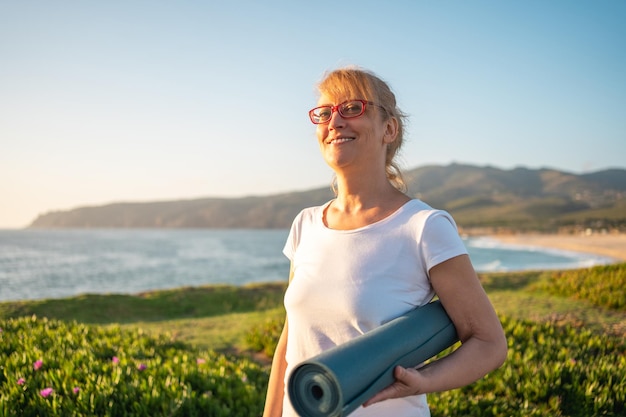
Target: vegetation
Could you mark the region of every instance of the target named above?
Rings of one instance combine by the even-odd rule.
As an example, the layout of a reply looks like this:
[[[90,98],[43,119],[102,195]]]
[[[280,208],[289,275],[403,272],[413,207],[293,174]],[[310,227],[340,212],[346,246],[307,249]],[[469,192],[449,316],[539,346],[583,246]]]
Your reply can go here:
[[[266,373],[259,365],[242,358],[235,359],[210,351],[202,351],[164,337],[149,337],[139,331],[132,332],[118,328],[103,329],[73,322],[68,323],[34,317],[2,320],[0,363],[0,416],[200,416],[247,417],[261,414],[267,377]]]
[[[501,317],[508,340],[509,354],[505,365],[479,381],[461,389],[429,395],[429,401],[433,416],[520,416],[623,416],[626,412],[626,345],[620,337],[593,334],[589,331],[568,325],[560,326],[548,322],[538,323]]]
[[[273,357],[278,339],[284,326],[284,317],[275,317],[265,321],[263,324],[252,328],[250,332],[246,335],[245,342],[251,349],[258,352],[262,352],[269,358]]]
[[[608,265],[591,269],[572,271],[559,271],[546,273],[543,281],[538,282],[534,287],[556,295],[566,297],[572,297],[591,302],[595,306],[618,310],[626,311],[626,293],[625,289],[626,279],[626,269],[621,265]]]
[[[269,284],[264,286],[199,288],[157,292],[135,296],[87,296],[64,300],[51,300],[0,304],[0,416],[130,415],[173,416],[253,416],[261,413],[268,372],[267,357],[261,363],[251,360],[247,348],[272,354],[282,325],[281,299],[285,284]],[[461,389],[429,396],[433,416],[617,416],[626,414],[626,311],[623,300],[626,284],[626,263],[565,272],[532,272],[482,275],[481,279],[500,315],[509,343],[509,357],[504,366],[476,383]],[[89,312],[95,300],[106,315]],[[232,333],[227,342],[216,336],[226,331]],[[188,340],[204,339],[204,343],[188,344]],[[220,345],[222,352],[212,351],[211,346]],[[182,327],[189,327],[187,332],[174,332]],[[605,292],[615,296],[602,297]]]
[[[510,170],[455,164],[447,166],[426,166],[406,171],[405,177],[410,194],[423,200],[434,207],[449,210],[462,228],[502,228],[519,230],[552,231],[567,229],[612,229],[626,231],[626,170],[616,169],[579,175],[547,169],[535,170],[520,168]],[[33,222],[32,227],[49,228],[139,228],[163,227],[176,228],[288,228],[296,215],[302,208],[321,204],[334,197],[329,186],[312,190],[267,196],[225,199],[213,198],[163,202],[120,203],[94,207],[82,207],[67,211],[50,212],[39,217]]]
[[[172,290],[153,291],[134,295],[113,294],[109,295],[95,294],[82,295],[69,299],[51,299],[0,303],[0,317],[17,317],[34,315],[96,324],[117,323],[156,322],[193,318],[220,316],[232,313],[241,313],[266,310],[281,304],[285,285],[276,283],[268,284],[251,284],[239,287],[228,285],[220,285],[200,287],[188,287]]]

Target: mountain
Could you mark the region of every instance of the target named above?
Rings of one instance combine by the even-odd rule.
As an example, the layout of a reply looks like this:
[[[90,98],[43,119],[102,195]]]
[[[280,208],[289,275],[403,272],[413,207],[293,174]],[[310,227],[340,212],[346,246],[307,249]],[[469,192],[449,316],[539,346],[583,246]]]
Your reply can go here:
[[[409,195],[419,198],[436,208],[445,209],[451,213],[461,228],[500,228],[520,230],[555,230],[561,228],[611,228],[626,229],[626,169],[612,169],[578,175],[551,169],[535,169],[519,168],[505,170],[489,166],[482,167],[469,165],[452,164],[447,166],[423,166],[404,173]],[[34,220],[30,227],[39,228],[288,228],[296,214],[304,207],[321,204],[334,197],[328,186],[318,189],[273,195],[236,198],[208,198],[174,201],[134,203],[119,203],[45,213]]]
[[[448,210],[460,226],[468,228],[474,227],[507,228],[519,230],[555,230],[561,228],[583,227],[602,228],[624,228],[626,224],[626,169],[613,169],[578,175],[551,169],[535,169],[519,168],[504,170],[493,167],[480,167],[467,165],[453,164],[448,166],[431,166],[418,168],[405,173],[410,193],[436,207]]]
[[[333,194],[330,189],[319,189],[309,191],[288,193],[263,197],[257,196],[238,198],[212,198],[159,202],[133,203],[117,203],[92,207],[82,207],[67,211],[56,211],[41,215],[29,226],[36,228],[199,228],[288,228],[297,213],[304,207],[319,204],[332,198]]]

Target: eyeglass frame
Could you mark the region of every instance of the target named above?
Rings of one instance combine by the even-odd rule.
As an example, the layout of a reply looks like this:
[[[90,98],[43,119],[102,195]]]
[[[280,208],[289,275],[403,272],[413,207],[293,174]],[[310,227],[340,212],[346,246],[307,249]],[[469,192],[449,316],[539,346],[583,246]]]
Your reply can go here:
[[[370,101],[359,99],[352,100],[347,100],[337,105],[329,105],[319,106],[312,109],[308,112],[311,122],[316,125],[321,124],[325,124],[329,123],[332,118],[332,113],[337,112],[345,119],[349,119],[356,118],[362,116],[365,112],[368,104],[371,105],[376,106],[386,111],[386,109],[382,106]],[[352,102],[360,102],[363,106],[362,111],[358,115],[350,116],[344,116],[341,111],[340,108],[344,105]],[[330,116],[328,120],[323,122],[315,122],[313,112],[322,108],[330,108],[331,112]]]

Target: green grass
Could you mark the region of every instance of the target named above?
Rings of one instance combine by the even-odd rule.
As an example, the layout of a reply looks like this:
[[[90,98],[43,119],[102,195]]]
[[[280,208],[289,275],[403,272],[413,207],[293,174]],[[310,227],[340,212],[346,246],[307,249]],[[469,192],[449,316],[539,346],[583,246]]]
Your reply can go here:
[[[252,328],[259,326],[269,320],[281,318],[284,313],[282,299],[286,287],[286,283],[267,283],[242,286],[226,286],[188,287],[170,290],[155,291],[134,295],[122,295],[118,294],[98,295],[91,294],[63,299],[54,299],[0,303],[0,318],[12,318],[33,315],[66,321],[75,320],[80,323],[104,325],[119,324],[128,329],[139,328],[152,334],[169,334],[178,340],[191,343],[196,346],[220,351],[241,352],[247,350],[246,337]],[[563,274],[580,280],[587,276],[584,269],[575,271],[493,273],[480,275],[483,285],[499,314],[516,319],[528,319],[539,322],[568,323],[576,326],[588,328],[600,333],[623,334],[626,327],[626,311],[601,307],[572,293],[560,293],[550,290],[550,282]],[[596,275],[609,271],[623,280],[626,263],[592,269]],[[622,281],[613,280],[612,293],[625,293]],[[562,281],[573,282],[563,277]]]
[[[134,295],[124,295],[116,294],[100,295],[90,294],[64,299],[51,299],[0,303],[0,318],[14,318],[32,315],[65,321],[75,321],[87,324],[110,325],[119,325],[128,329],[139,328],[153,335],[169,334],[177,340],[187,342],[199,347],[223,351],[245,351],[244,337],[251,327],[261,323],[269,316],[282,315],[282,300],[286,287],[285,283],[268,283],[266,284],[252,284],[240,287],[223,285],[155,291]]]
[[[0,417],[18,415],[233,415],[241,410],[233,399],[234,391],[246,397],[246,407],[256,415],[261,410],[269,363],[268,357],[254,351],[272,353],[284,315],[282,304],[286,283],[273,283],[244,286],[218,286],[156,291],[135,295],[86,295],[64,299],[0,303]],[[569,271],[481,274],[480,278],[502,320],[509,343],[509,357],[504,366],[483,379],[463,389],[431,395],[432,416],[555,416],[624,415],[626,395],[626,307],[623,302],[626,285],[626,263],[611,266]],[[114,354],[123,358],[124,374],[109,364]],[[32,363],[43,356],[47,368],[42,372],[33,372]],[[44,399],[39,393],[48,383],[55,386],[55,393]],[[207,358],[209,365],[198,370],[195,358]],[[137,372],[138,363],[147,363],[148,372]],[[72,391],[75,384],[82,387],[78,397]],[[16,384],[20,375],[26,379],[26,385]],[[123,386],[115,382],[122,376],[127,380]]]
[[[196,287],[187,287],[176,289],[146,292],[134,295],[106,294],[88,294],[65,299],[51,299],[0,303],[0,317],[15,317],[33,315],[38,315],[61,320],[74,320],[84,323],[96,324],[150,322],[159,322],[169,320],[202,318],[234,313],[260,311],[280,306],[286,285],[278,283],[252,284],[239,287],[227,285]]]
[[[536,271],[504,273],[481,274],[480,278],[497,312],[502,315],[520,320],[531,320],[537,322],[548,322],[558,324],[567,324],[592,330],[599,334],[609,334],[623,337],[626,333],[626,309],[610,308],[610,304],[602,305],[598,302],[594,302],[601,287],[597,282],[606,282],[608,276],[619,276],[619,280],[611,279],[612,287],[604,289],[610,296],[609,300],[622,297],[626,294],[626,263],[567,271]],[[578,292],[570,290],[571,285],[567,285],[567,290],[560,290],[562,282],[571,282],[582,281],[584,286],[591,289],[582,294]],[[585,277],[594,277],[585,282]],[[587,294],[593,294],[593,299]]]
[[[247,350],[246,337],[251,328],[262,325],[270,317],[284,317],[284,310],[281,306],[271,309],[252,312],[229,313],[213,317],[182,319],[169,320],[158,322],[140,322],[124,324],[123,328],[133,329],[138,327],[153,335],[167,334],[177,340],[184,341],[200,348],[210,349],[223,352],[242,352]]]
[[[556,271],[543,274],[542,279],[532,287],[554,295],[584,300],[598,307],[619,311],[626,311],[626,292],[623,287],[626,282],[626,269],[623,265],[617,264],[573,271]]]

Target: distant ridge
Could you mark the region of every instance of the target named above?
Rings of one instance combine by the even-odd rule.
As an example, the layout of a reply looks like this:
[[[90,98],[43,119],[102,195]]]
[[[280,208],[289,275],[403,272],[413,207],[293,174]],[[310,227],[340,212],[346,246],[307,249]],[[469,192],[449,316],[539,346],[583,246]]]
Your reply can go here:
[[[452,164],[445,166],[425,166],[406,171],[405,176],[410,195],[419,198],[434,207],[444,209],[451,213],[461,228],[499,228],[521,230],[554,230],[562,228],[601,228],[626,230],[626,169],[611,169],[585,174],[573,174],[551,169],[536,169],[518,168],[507,170],[486,166]],[[39,216],[29,227],[35,228],[288,228],[293,219],[302,208],[322,204],[332,198],[333,194],[329,187],[274,195],[236,198],[207,198],[162,202],[118,203],[50,212]]]

